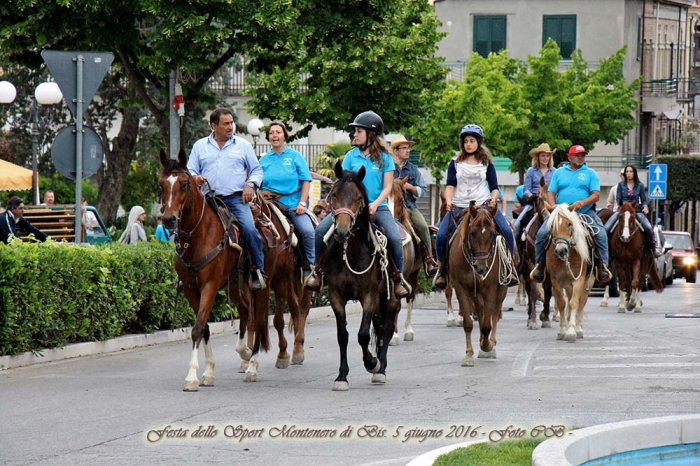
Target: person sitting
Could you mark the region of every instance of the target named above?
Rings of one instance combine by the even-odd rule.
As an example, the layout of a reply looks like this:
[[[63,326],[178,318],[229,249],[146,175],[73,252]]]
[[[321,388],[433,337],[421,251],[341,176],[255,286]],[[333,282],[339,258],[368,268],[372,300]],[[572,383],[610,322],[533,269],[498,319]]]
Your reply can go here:
[[[47,239],[47,235],[42,232],[37,228],[31,225],[31,223],[23,217],[24,213],[24,203],[21,198],[14,196],[8,200],[6,211],[0,214],[0,242],[7,244],[11,237],[19,238],[18,229],[29,235],[33,235],[38,240],[43,242]]]
[[[550,182],[553,175],[556,170],[553,165],[553,157],[556,150],[551,150],[549,144],[545,143],[531,150],[529,154],[532,158],[532,166],[527,170],[523,187],[523,207],[519,215],[514,224],[514,235],[517,241],[519,241],[522,233],[523,223],[529,222],[532,217],[533,203],[541,186],[541,181],[544,177],[545,184]]]
[[[611,274],[607,267],[608,263],[608,240],[602,222],[595,211],[595,203],[600,199],[600,184],[598,174],[584,162],[587,152],[583,145],[572,145],[567,154],[569,162],[556,171],[552,177],[547,194],[547,202],[552,205],[559,203],[567,203],[577,211],[582,221],[592,226],[597,255],[597,278],[602,283],[610,282]],[[531,278],[541,284],[544,280],[546,246],[549,235],[547,218],[543,222],[537,234],[535,244],[535,255],[536,265],[531,274]]]
[[[616,191],[615,213],[609,219],[605,225],[605,229],[609,237],[614,226],[619,217],[619,207],[625,202],[641,205],[641,212],[636,212],[636,218],[642,226],[646,236],[646,245],[654,257],[658,257],[663,254],[662,250],[657,249],[657,245],[655,245],[655,236],[647,216],[649,212],[645,186],[639,179],[636,167],[628,165],[623,169],[624,173],[625,179],[618,183]]]

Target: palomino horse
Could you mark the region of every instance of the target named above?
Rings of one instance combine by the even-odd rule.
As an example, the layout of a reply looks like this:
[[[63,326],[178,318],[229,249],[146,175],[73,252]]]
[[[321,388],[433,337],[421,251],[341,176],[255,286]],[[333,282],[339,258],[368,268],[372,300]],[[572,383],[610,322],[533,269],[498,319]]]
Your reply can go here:
[[[544,179],[542,177],[540,191],[537,197],[531,201],[533,205],[533,217],[522,229],[524,238],[515,238],[519,254],[518,273],[520,277],[520,283],[524,286],[527,297],[528,312],[527,329],[538,329],[536,303],[540,296],[540,286],[529,277],[536,264],[535,257],[535,239],[538,231],[544,220],[549,214],[545,207],[544,200],[547,185],[544,184]],[[539,316],[543,328],[551,328],[551,322],[549,317],[550,311],[550,303],[552,295],[552,287],[550,278],[546,276],[543,285],[543,309]]]
[[[645,244],[645,234],[642,227],[636,219],[636,208],[634,204],[624,202],[620,208],[617,225],[612,229],[610,236],[610,255],[617,272],[619,285],[621,292],[618,307],[618,313],[625,313],[625,309],[639,313],[641,309],[642,301],[639,294],[648,272],[651,284],[657,292],[663,291],[663,284],[659,276],[654,259]]]
[[[471,341],[471,335],[473,324],[472,313],[478,320],[480,335],[480,347],[479,358],[496,358],[497,325],[502,313],[502,305],[506,296],[509,271],[512,266],[505,239],[498,233],[494,219],[497,208],[496,204],[490,208],[479,208],[471,201],[468,214],[459,226],[449,253],[449,280],[456,293],[466,339],[466,353],[462,361],[462,366],[474,366],[473,356],[474,352]]]
[[[394,179],[392,190],[388,200],[389,208],[392,212],[396,221],[406,229],[412,239],[404,245],[404,277],[411,287],[411,291],[408,297],[406,297],[406,318],[404,328],[404,341],[414,341],[414,332],[412,326],[412,312],[418,285],[420,271],[424,263],[423,255],[419,253],[419,239],[412,226],[410,210],[405,205],[403,194],[404,192],[403,187],[408,179],[408,175],[402,179],[398,178]],[[397,312],[392,339],[390,342],[391,347],[399,344],[398,325],[398,318],[399,314]]]
[[[214,384],[214,362],[212,350],[209,342],[210,332],[207,322],[218,291],[225,288],[229,300],[235,303],[241,317],[241,333],[244,332],[253,295],[242,272],[236,269],[241,262],[242,250],[240,246],[224,227],[217,213],[206,200],[187,169],[185,152],[181,150],[177,160],[170,160],[163,150],[159,155],[163,169],[159,180],[163,210],[162,224],[169,229],[177,228],[177,235],[175,269],[182,283],[185,297],[196,314],[196,321],[191,334],[193,345],[189,368],[184,387],[184,391],[197,391],[200,384],[197,372],[199,368],[198,353],[200,344],[203,339],[206,365],[201,384],[208,387]],[[249,355],[255,365],[259,351],[269,351],[269,337],[266,306],[255,306],[253,319],[256,337]]]
[[[347,377],[349,370],[347,359],[348,333],[345,307],[348,300],[359,300],[363,310],[358,336],[358,341],[362,349],[363,363],[366,370],[373,374],[371,383],[386,383],[387,353],[394,323],[401,306],[400,300],[395,297],[389,275],[387,253],[385,246],[381,244],[384,236],[373,233],[371,229],[367,191],[362,182],[366,173],[364,166],[357,172],[342,170],[341,163],[336,163],[335,170],[337,180],[328,194],[334,223],[326,237],[330,241],[322,259],[325,269],[325,276],[329,294],[329,299],[336,318],[337,338],[340,351],[340,365],[339,372],[332,390],[343,391],[349,388]],[[374,330],[376,357],[370,350],[370,327]]]
[[[559,204],[551,212],[547,226],[551,239],[546,251],[546,269],[550,276],[559,316],[560,328],[556,338],[572,341],[583,337],[582,318],[589,291],[587,285],[589,277],[592,272],[591,252],[589,248],[589,233],[578,216],[567,204]]]

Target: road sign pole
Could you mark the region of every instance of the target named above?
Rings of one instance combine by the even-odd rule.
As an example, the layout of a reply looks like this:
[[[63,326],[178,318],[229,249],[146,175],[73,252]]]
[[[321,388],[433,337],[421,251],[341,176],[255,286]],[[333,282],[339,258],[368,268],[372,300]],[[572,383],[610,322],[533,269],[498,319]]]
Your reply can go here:
[[[75,243],[78,244],[82,242],[82,228],[81,224],[82,210],[82,167],[83,145],[83,106],[84,102],[83,95],[83,86],[84,58],[82,54],[78,54],[76,58],[77,71],[76,76],[76,113],[75,117],[76,123],[76,144],[75,165],[76,169],[75,212]]]

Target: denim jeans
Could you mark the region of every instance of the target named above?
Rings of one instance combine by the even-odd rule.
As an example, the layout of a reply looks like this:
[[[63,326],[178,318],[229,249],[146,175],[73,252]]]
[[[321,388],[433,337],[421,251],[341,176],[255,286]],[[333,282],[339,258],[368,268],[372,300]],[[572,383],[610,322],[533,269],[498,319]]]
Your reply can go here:
[[[249,204],[242,201],[242,192],[237,192],[222,198],[222,199],[229,209],[237,219],[239,224],[245,241],[250,249],[250,253],[257,269],[264,272],[264,258],[262,246],[261,234],[257,231]]]
[[[451,216],[449,211],[443,218],[440,224],[436,239],[436,252],[437,260],[442,261],[444,260],[449,239],[454,232],[455,228],[452,218],[456,218],[463,208],[454,206]],[[506,240],[509,249],[512,256],[514,253],[514,237],[508,222],[499,209],[497,211],[494,220],[500,231]]]
[[[314,238],[314,228],[311,220],[306,212],[300,215],[296,214],[293,210],[289,210],[289,215],[296,231],[300,233],[303,239],[303,247],[308,260],[310,264],[315,264],[315,257],[314,253],[315,249]]]
[[[654,236],[651,225],[647,217],[641,212],[637,212],[636,217],[639,222],[642,226],[645,233],[651,244],[655,243]],[[609,219],[606,223],[604,227],[608,235],[610,234],[613,227],[619,216],[620,211],[616,211]]]
[[[585,214],[579,215],[579,218],[590,225],[593,225],[594,237],[593,237],[599,257],[604,264],[608,266],[608,247],[607,234],[600,218],[593,211],[591,215]],[[544,247],[547,241],[549,234],[547,230],[548,221],[550,217],[544,220],[537,234],[535,244],[535,259],[537,263],[540,263],[544,255],[545,251]]]
[[[380,206],[375,213],[375,219],[377,224],[384,229],[387,237],[387,249],[398,269],[400,273],[403,273],[403,249],[401,237],[399,233],[397,224],[387,206]],[[322,239],[330,229],[334,222],[333,216],[327,215],[316,228],[315,237],[315,248],[317,260],[323,255],[326,245]]]

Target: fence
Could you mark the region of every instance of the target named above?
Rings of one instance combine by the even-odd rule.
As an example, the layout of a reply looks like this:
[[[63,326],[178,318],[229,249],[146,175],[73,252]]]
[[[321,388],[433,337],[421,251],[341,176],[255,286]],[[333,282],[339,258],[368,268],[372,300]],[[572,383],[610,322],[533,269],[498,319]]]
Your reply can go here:
[[[287,147],[298,151],[304,156],[311,171],[318,171],[319,165],[319,159],[324,153],[328,147],[326,144],[288,144]],[[258,143],[255,147],[256,156],[260,157],[272,149],[271,143]]]

